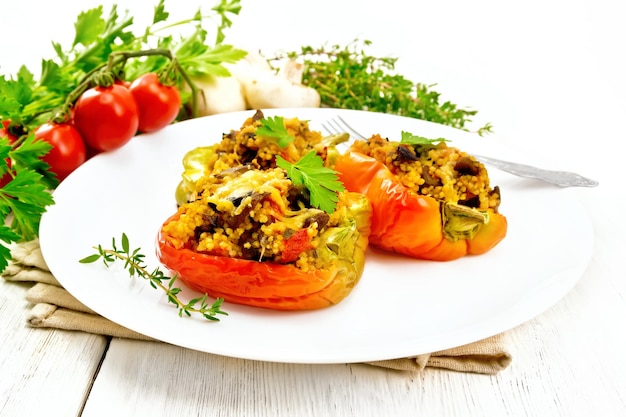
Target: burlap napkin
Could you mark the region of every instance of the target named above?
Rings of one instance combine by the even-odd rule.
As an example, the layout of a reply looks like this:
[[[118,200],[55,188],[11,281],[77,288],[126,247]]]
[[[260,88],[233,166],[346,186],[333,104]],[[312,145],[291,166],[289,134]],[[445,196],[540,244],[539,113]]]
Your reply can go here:
[[[50,272],[41,253],[39,242],[34,241],[12,245],[12,261],[2,274],[6,281],[32,282],[33,286],[27,291],[26,298],[32,306],[27,318],[29,326],[40,328],[53,328],[85,332],[109,336],[145,340],[155,340],[117,324],[95,313],[65,290]],[[404,358],[372,362],[367,364],[400,371],[420,371],[427,367],[482,374],[494,374],[506,368],[511,362],[512,358],[508,348],[505,334],[500,334],[477,342],[446,350]]]

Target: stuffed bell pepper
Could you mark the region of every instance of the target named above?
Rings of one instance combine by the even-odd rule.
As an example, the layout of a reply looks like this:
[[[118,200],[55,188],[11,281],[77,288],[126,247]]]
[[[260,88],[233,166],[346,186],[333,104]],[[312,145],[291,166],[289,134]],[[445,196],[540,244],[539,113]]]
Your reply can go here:
[[[341,191],[335,193],[331,208],[320,209],[318,204],[312,204],[313,197],[319,197],[306,187],[289,178],[289,171],[279,167],[262,169],[246,164],[201,176],[193,181],[193,198],[179,206],[178,211],[164,223],[158,235],[158,255],[161,262],[192,289],[229,302],[280,310],[300,310],[317,309],[337,304],[347,296],[358,282],[363,271],[370,225],[371,207],[366,197],[358,193]]]
[[[370,241],[371,246],[421,259],[444,261],[452,260],[470,254],[482,254],[493,248],[507,235],[507,219],[497,211],[500,203],[500,191],[498,187],[491,188],[487,171],[484,165],[466,153],[447,145],[443,139],[431,140],[402,131],[402,141],[393,142],[376,135],[365,141],[355,141],[347,152],[339,156],[334,167],[347,190],[366,194],[373,207]]]

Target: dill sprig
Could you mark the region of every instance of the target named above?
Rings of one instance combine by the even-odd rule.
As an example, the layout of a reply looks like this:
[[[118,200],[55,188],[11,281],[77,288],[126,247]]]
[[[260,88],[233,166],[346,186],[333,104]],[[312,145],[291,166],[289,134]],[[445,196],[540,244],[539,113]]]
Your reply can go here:
[[[209,306],[207,293],[197,298],[192,299],[186,303],[179,299],[178,295],[183,289],[173,286],[177,278],[167,276],[157,267],[151,273],[148,269],[144,262],[145,255],[140,252],[140,248],[132,249],[131,251],[128,236],[123,232],[121,239],[121,248],[117,247],[115,238],[112,239],[112,249],[105,249],[100,245],[92,247],[98,252],[84,258],[79,261],[81,263],[93,263],[101,259],[107,268],[118,259],[124,261],[124,269],[128,270],[130,277],[138,276],[149,281],[151,287],[155,289],[160,289],[164,291],[170,303],[174,304],[178,310],[179,318],[184,315],[189,316],[193,314],[200,314],[205,318],[212,321],[220,321],[215,315],[229,315],[220,309],[224,299],[218,298]]]

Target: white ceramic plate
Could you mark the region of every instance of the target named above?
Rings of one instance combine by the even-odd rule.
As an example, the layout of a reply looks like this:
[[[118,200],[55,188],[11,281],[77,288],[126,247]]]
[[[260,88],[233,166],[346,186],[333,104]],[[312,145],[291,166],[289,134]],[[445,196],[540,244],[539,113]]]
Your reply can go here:
[[[225,303],[222,308],[230,313],[217,324],[200,318],[179,318],[176,309],[167,302],[162,292],[151,288],[146,280],[131,277],[119,266],[107,269],[101,264],[80,264],[78,260],[94,252],[91,247],[98,244],[109,247],[112,238],[127,233],[132,247],[141,247],[148,265],[156,268],[155,236],[162,222],[175,211],[174,190],[180,179],[182,156],[190,149],[220,140],[223,133],[239,128],[251,111],[195,119],[168,127],[159,132],[136,137],[124,148],[94,157],[68,177],[54,193],[56,202],[43,217],[39,234],[43,255],[53,274],[70,293],[99,314],[123,326],[162,341],[205,352],[247,359],[295,363],[337,363],[382,360],[436,351],[462,345],[505,331],[538,315],[562,298],[579,280],[591,257],[594,236],[587,216],[573,189],[564,189],[490,170],[493,185],[500,185],[502,196],[501,211],[509,220],[508,237],[489,253],[445,263],[425,262],[370,250],[362,280],[350,295],[338,305],[323,310],[303,312],[280,312]],[[278,115],[309,120],[312,128],[321,130],[321,123],[337,113],[364,133],[378,132],[398,141],[402,130],[429,137],[447,137],[453,146],[485,155],[519,159],[519,154],[486,138],[428,122],[377,113],[327,109],[284,109],[264,111],[267,116]],[[183,294],[188,298],[199,295],[185,288]]]

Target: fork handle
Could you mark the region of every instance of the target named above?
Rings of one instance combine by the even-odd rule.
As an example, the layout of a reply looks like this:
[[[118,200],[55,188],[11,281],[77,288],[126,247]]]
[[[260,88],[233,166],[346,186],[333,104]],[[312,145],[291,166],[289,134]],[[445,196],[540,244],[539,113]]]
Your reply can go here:
[[[572,172],[548,170],[528,165],[495,159],[479,155],[474,155],[479,161],[493,166],[501,170],[521,177],[539,179],[559,186],[568,187],[576,186],[581,187],[594,187],[598,185],[598,181],[593,180]]]

